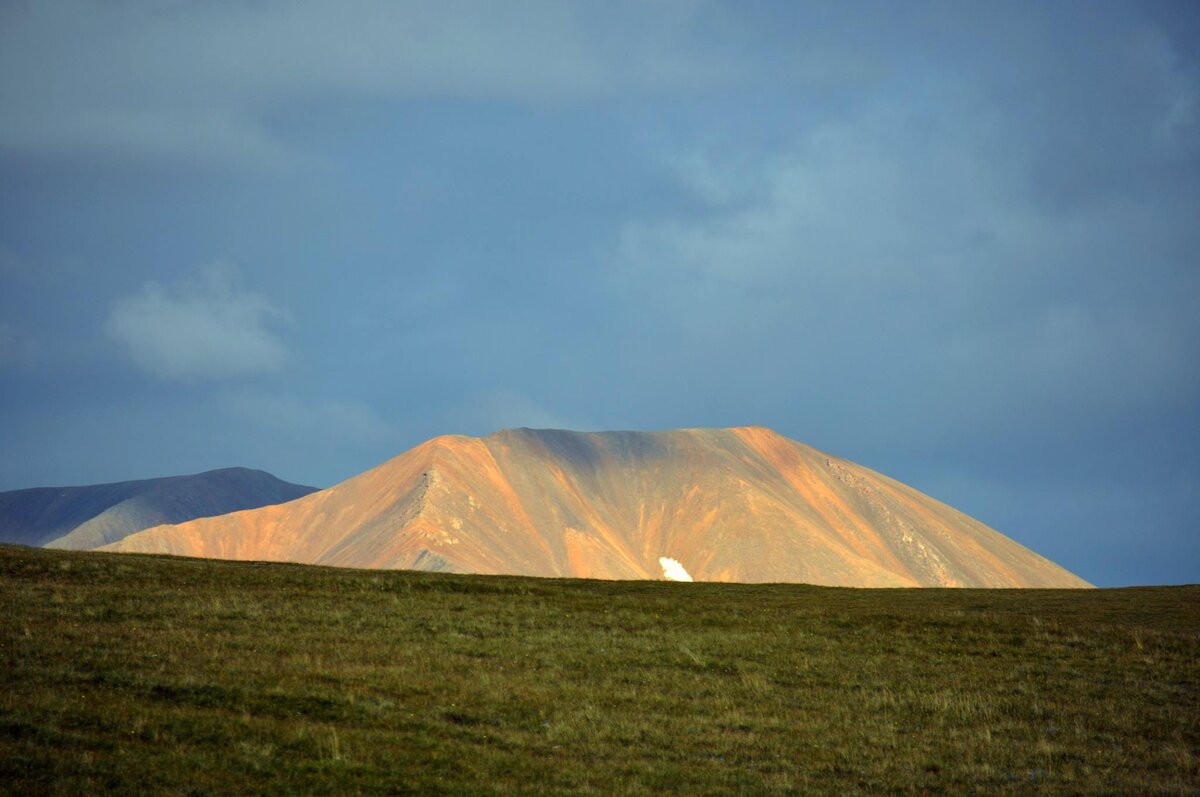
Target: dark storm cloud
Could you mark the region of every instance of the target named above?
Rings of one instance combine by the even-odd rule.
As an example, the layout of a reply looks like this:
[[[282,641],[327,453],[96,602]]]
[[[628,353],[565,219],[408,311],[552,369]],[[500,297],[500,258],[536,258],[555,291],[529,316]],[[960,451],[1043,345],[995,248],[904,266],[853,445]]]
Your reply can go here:
[[[6,442],[0,487],[112,480],[244,463],[300,482],[330,484],[435,434],[513,425],[646,428],[761,423],[914,484],[1100,583],[1197,580],[1200,467],[1193,440],[1200,421],[1200,232],[1200,69],[1191,4],[824,5],[691,3],[607,4],[602,12],[562,3],[59,3],[10,4],[0,11],[0,251],[0,399]],[[218,284],[197,275],[211,262],[237,263],[237,281]]]

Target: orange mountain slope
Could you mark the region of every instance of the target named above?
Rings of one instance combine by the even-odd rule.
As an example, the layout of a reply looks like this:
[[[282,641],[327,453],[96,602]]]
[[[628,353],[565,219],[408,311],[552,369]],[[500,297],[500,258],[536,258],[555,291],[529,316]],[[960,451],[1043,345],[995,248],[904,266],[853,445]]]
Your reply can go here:
[[[508,429],[486,437],[440,436],[346,482],[288,503],[145,530],[102,549],[231,559],[289,561],[343,566],[620,579],[690,578],[711,581],[784,582],[861,586],[1087,587],[1087,582],[975,520],[892,479],[756,426],[730,429],[690,429],[656,433],[630,432],[582,433],[552,430]]]

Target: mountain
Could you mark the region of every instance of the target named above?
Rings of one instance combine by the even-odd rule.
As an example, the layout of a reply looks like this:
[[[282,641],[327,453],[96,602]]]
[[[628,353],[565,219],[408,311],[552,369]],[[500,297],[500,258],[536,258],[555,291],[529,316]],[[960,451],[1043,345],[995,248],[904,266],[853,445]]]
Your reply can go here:
[[[263,471],[240,468],[228,468],[198,474],[88,486],[26,489],[0,493],[0,542],[71,549],[91,549],[120,540],[142,529],[289,501],[314,492],[316,488],[287,483]]]
[[[620,579],[679,579],[873,586],[1087,587],[1088,583],[979,522],[892,479],[756,426],[730,429],[690,429],[656,433],[628,432],[582,433],[553,430],[508,429],[486,437],[446,436],[432,439],[387,462],[335,486],[285,504],[148,529],[104,549],[230,559],[289,561],[343,566]]]

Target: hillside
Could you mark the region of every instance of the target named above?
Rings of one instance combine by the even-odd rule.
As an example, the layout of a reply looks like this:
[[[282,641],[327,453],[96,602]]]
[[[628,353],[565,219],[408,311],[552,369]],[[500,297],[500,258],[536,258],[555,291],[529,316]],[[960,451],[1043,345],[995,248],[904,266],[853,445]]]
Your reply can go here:
[[[314,492],[315,488],[287,483],[265,472],[243,468],[228,468],[190,475],[87,486],[25,489],[0,493],[0,542],[73,549],[92,549],[121,539],[145,528],[285,502]]]
[[[551,795],[1020,794],[1196,794],[1200,787],[1200,587],[1104,590],[874,590],[775,585],[528,579],[127,556],[0,546],[0,794]]]
[[[109,546],[108,550],[234,559],[290,561],[357,567],[417,569],[472,573],[654,580],[675,572],[702,581],[787,582],[856,586],[1084,587],[1084,581],[972,518],[885,476],[756,426],[731,429],[690,429],[656,433],[632,432],[584,433],[550,430],[510,429],[485,437],[439,436],[342,484],[287,504],[147,530]]]

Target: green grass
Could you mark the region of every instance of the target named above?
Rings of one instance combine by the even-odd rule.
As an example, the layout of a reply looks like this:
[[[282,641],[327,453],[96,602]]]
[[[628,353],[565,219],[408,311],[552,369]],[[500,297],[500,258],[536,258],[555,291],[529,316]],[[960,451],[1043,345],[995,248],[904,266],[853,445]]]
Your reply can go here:
[[[0,792],[15,794],[456,794],[748,794],[945,793],[949,794],[1200,793],[1200,587],[1087,591],[859,590],[808,587],[551,580],[368,571],[65,552],[0,545]]]

